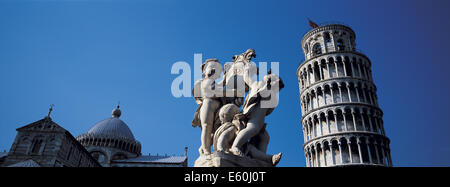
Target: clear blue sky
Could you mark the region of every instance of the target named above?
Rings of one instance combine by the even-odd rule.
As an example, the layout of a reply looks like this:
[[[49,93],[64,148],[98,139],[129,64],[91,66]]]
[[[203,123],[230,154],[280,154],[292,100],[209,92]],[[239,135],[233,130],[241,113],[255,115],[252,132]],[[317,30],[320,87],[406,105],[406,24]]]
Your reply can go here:
[[[378,88],[379,103],[384,112],[385,131],[391,140],[393,164],[397,166],[450,166],[450,130],[449,115],[450,45],[449,0],[353,1],[260,1],[206,1],[159,0],[150,2],[133,0],[124,1],[86,0],[1,1],[0,7],[0,150],[9,149],[16,134],[15,129],[45,117],[49,104],[56,104],[52,119],[76,136],[88,130],[97,122],[109,116],[117,101],[121,101],[122,119],[129,125],[135,136],[143,145],[142,154],[183,154],[185,145],[189,147],[189,165],[197,158],[200,144],[200,129],[191,127],[191,120],[197,106],[192,98],[174,98],[171,94],[171,82],[177,76],[170,73],[172,64],[177,61],[185,61],[193,65],[194,53],[202,53],[204,58],[217,58],[223,62],[230,61],[233,54],[239,54],[249,48],[255,48],[257,56],[256,61],[280,61],[280,74],[286,85],[280,96],[280,104],[272,114],[266,118],[271,139],[268,151],[272,153],[284,152],[280,166],[305,166],[300,118],[301,117],[296,69],[304,59],[300,46],[302,35],[310,29],[307,22],[308,17],[319,23],[331,21],[342,22],[352,27],[357,35],[357,46],[371,59],[374,81]]]

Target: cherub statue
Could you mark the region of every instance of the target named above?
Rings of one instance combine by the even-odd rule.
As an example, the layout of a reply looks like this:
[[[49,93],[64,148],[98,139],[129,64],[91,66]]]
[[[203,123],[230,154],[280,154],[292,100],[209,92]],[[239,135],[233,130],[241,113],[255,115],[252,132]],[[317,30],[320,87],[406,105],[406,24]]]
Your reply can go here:
[[[216,131],[214,135],[214,150],[217,152],[221,152],[228,153],[232,143],[239,131],[245,128],[245,116],[240,113],[239,109],[236,105],[232,104],[226,104],[220,109],[219,113],[219,117],[222,124]],[[265,153],[265,150],[263,151],[254,146],[253,141],[247,143],[244,147],[246,147],[246,155],[248,155],[255,159],[261,160],[267,162],[272,163],[273,166],[277,165],[281,159],[283,153],[279,153],[275,155],[269,155]]]
[[[241,123],[242,114],[240,114],[240,109],[234,104],[225,104],[219,111],[219,118],[221,122],[221,126],[217,129],[214,135],[214,140],[213,144],[214,146],[214,150],[220,152],[227,152],[231,145],[238,131],[244,128],[245,124]]]
[[[269,71],[268,75],[264,76],[263,81],[259,81],[253,80],[252,76],[256,74],[255,67],[249,66],[245,67],[244,79],[250,87],[250,91],[246,98],[243,108],[243,114],[248,120],[244,129],[239,132],[230,149],[233,154],[241,156],[245,155],[242,149],[244,144],[245,144],[250,140],[256,142],[256,147],[265,153],[267,148],[269,136],[265,130],[265,125],[264,121],[266,116],[270,114],[278,104],[277,95],[276,95],[284,86],[283,82],[277,75],[273,74]],[[258,142],[254,140],[258,138]]]
[[[223,101],[224,95],[230,95],[234,94],[233,88],[228,91],[222,88],[224,87],[217,84],[216,81],[220,76],[222,72],[222,68],[220,62],[216,59],[207,59],[201,66],[203,78],[195,83],[193,91],[194,96],[196,101],[199,105],[195,113],[194,118],[192,122],[193,127],[200,126],[202,130],[201,139],[202,144],[199,150],[200,154],[203,155],[211,154],[211,150],[212,138],[214,131],[214,124],[219,124],[221,123],[217,120],[218,116],[216,114],[219,108],[224,104]],[[199,94],[195,92],[201,92]]]
[[[245,85],[245,81],[243,79],[245,66],[250,65],[251,63],[251,59],[256,57],[255,50],[253,49],[249,49],[242,53],[243,54],[233,56],[231,65],[229,64],[225,64],[224,67],[224,77],[223,82],[226,87],[236,89],[237,94],[235,98],[234,99],[238,98],[242,101],[240,102],[236,102],[239,107],[242,103],[243,98],[248,89],[248,85]]]

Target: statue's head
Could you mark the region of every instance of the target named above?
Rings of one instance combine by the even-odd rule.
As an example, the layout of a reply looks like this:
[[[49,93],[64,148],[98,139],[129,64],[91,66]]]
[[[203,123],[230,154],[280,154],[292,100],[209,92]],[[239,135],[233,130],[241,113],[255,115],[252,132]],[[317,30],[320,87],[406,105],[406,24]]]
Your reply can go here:
[[[240,111],[239,107],[238,107],[234,104],[225,104],[219,111],[219,117],[222,123],[231,122],[232,122],[233,119],[235,115],[239,113]]]
[[[246,60],[250,61],[252,58],[256,58],[255,50],[253,49],[248,49],[244,54],[246,55],[244,56]]]
[[[202,73],[203,77],[205,77],[215,79],[219,78],[223,70],[221,65],[218,59],[214,58],[212,59],[207,59],[201,66]]]
[[[233,56],[232,61],[233,59],[233,62],[237,61],[241,61],[250,62],[252,58],[256,58],[255,50],[253,49],[249,49],[247,50],[243,53],[242,54]]]

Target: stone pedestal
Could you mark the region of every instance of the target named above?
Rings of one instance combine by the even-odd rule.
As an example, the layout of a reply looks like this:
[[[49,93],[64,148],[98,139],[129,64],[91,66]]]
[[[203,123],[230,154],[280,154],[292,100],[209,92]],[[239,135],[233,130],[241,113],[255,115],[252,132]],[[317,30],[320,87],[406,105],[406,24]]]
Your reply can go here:
[[[229,153],[217,152],[212,153],[214,154],[208,155],[202,155],[195,161],[194,166],[195,167],[273,167],[272,163],[266,162],[259,160],[254,159],[247,157],[243,157],[237,156]]]

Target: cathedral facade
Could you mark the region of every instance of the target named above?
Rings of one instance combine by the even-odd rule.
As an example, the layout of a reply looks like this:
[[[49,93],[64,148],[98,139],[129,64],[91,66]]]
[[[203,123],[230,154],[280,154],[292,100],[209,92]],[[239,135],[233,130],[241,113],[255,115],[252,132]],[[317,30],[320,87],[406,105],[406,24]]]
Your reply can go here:
[[[0,153],[0,166],[3,167],[187,167],[187,147],[184,156],[150,155],[141,155],[141,143],[136,140],[132,132],[124,121],[120,120],[121,112],[118,106],[112,113],[112,117],[103,120],[96,124],[87,132],[75,138],[71,135],[72,134],[51,120],[50,114],[44,118],[23,127],[17,129],[18,132],[9,152],[4,152]]]
[[[3,160],[0,166],[11,167],[99,167],[101,166],[81,144],[66,130],[54,122],[49,116],[25,126],[17,129],[18,132],[9,152],[3,154]]]

